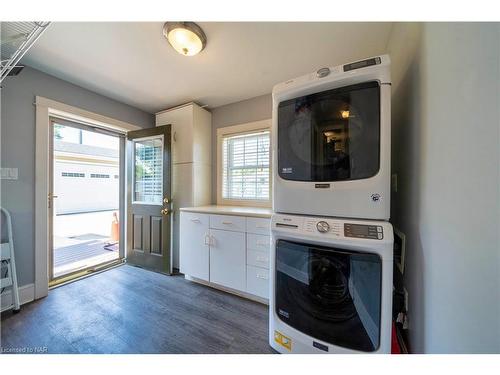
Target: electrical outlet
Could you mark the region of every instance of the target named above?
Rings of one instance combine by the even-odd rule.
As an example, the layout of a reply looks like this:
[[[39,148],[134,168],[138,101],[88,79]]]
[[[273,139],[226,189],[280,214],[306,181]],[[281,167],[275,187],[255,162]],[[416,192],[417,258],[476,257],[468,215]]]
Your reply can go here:
[[[409,298],[407,289],[405,287],[404,289],[404,307],[406,312],[410,311],[408,309],[408,302]]]
[[[398,175],[396,174],[392,174],[391,177],[391,185],[393,193],[398,191]]]

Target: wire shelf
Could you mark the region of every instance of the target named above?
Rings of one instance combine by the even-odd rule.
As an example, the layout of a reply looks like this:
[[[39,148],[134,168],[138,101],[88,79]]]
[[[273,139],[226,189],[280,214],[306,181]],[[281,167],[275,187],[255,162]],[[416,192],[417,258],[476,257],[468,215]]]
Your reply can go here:
[[[1,83],[4,79],[36,41],[50,24],[50,22],[1,22],[0,27],[0,60],[1,76],[0,81]]]

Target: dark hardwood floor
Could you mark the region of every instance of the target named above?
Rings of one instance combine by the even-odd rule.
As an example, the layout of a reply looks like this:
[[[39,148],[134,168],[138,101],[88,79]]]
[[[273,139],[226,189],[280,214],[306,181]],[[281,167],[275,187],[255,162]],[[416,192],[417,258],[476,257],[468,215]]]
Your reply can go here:
[[[267,306],[188,281],[181,276],[170,277],[125,265],[49,291],[48,297],[23,306],[19,314],[13,315],[10,311],[1,315],[1,346],[4,353],[13,349],[31,348],[50,353],[273,353],[268,344],[268,310]]]

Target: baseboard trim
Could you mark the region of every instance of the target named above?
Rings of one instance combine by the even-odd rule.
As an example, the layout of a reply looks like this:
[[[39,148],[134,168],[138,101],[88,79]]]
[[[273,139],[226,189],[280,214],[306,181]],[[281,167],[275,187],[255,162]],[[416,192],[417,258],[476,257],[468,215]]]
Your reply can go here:
[[[21,305],[34,301],[35,297],[35,284],[26,284],[26,285],[19,287],[19,297]],[[5,311],[10,308],[13,302],[12,293],[12,289],[10,289],[2,293],[0,297],[0,301],[1,311]]]
[[[269,300],[249,293],[237,290],[223,286],[218,284],[193,277],[189,275],[184,275],[185,279],[194,282],[216,289],[248,299],[262,304],[269,305]]]

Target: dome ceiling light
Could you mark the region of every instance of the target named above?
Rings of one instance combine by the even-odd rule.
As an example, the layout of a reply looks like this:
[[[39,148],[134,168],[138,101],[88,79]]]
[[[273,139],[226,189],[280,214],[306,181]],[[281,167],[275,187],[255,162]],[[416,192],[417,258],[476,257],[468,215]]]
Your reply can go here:
[[[163,29],[163,34],[173,48],[179,53],[185,56],[193,56],[199,53],[205,48],[207,41],[206,37],[202,29],[194,22],[165,22]]]

